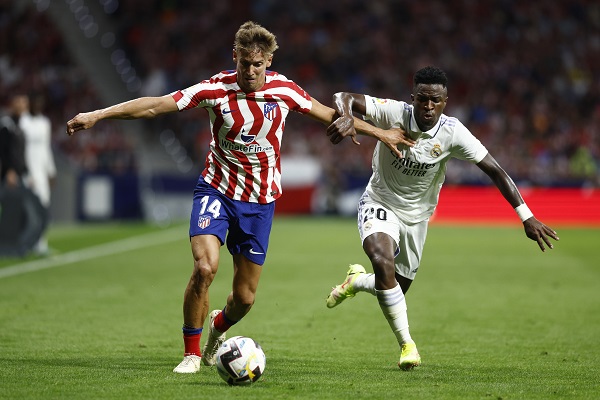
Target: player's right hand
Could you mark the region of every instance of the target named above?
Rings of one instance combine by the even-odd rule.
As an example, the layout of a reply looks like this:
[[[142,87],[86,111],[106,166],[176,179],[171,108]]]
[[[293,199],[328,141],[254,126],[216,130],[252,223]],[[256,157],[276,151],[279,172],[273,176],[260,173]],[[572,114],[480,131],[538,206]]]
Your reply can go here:
[[[66,131],[67,135],[72,136],[76,132],[82,130],[88,129],[94,126],[97,120],[94,116],[93,112],[86,113],[82,113],[78,114],[73,118],[67,122],[67,127]]]
[[[341,142],[344,138],[348,136],[352,137],[353,142],[358,145],[360,144],[356,138],[357,133],[354,124],[354,117],[346,115],[338,118],[332,123],[328,127],[326,132],[330,139],[333,144],[337,144]]]

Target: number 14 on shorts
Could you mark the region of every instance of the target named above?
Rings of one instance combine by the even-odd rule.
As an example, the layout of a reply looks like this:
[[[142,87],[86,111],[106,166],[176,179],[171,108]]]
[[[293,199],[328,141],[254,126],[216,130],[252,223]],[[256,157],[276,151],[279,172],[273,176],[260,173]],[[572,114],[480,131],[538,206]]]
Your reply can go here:
[[[211,217],[216,219],[220,216],[221,203],[218,199],[214,199],[213,201],[209,203],[210,198],[209,196],[205,196],[200,200],[201,208],[199,212],[198,223],[198,227],[204,229],[210,225]],[[211,214],[206,216],[206,213]]]

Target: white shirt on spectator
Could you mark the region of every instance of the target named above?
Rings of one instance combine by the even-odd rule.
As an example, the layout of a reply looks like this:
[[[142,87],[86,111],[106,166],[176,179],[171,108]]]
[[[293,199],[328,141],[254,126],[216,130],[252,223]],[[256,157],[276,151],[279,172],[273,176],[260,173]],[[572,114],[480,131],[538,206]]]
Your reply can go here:
[[[56,169],[51,147],[51,124],[49,118],[41,114],[35,115],[24,113],[21,117],[19,123],[25,137],[25,157],[31,190],[38,196],[41,202],[45,207],[49,207],[50,203],[50,179],[56,175]]]

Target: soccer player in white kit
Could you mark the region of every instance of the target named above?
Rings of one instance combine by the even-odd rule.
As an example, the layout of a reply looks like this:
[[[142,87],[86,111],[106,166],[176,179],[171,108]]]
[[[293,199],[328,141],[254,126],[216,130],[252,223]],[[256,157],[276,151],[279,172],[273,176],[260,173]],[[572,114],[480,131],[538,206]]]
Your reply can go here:
[[[549,239],[558,240],[556,232],[536,219],[523,200],[515,184],[478,139],[457,119],[443,114],[448,99],[446,74],[439,68],[428,66],[416,72],[413,82],[412,104],[389,99],[382,99],[361,94],[339,93],[334,94],[334,107],[341,116],[327,131],[332,138],[342,136],[353,123],[352,111],[360,114],[382,129],[401,128],[415,141],[414,147],[403,147],[401,158],[378,143],[375,148],[372,160],[373,173],[358,205],[358,227],[364,250],[372,264],[374,274],[368,274],[362,265],[352,264],[343,283],[333,288],[326,301],[327,307],[332,308],[361,291],[374,294],[400,346],[401,354],[398,364],[401,369],[408,370],[421,364],[421,358],[409,331],[405,295],[418,270],[426,237],[429,219],[434,212],[445,176],[447,161],[452,157],[474,163],[490,178],[517,213],[523,223],[527,237],[536,241],[542,251],[553,246]]]
[[[253,304],[264,261],[266,257],[275,201],[282,194],[281,179],[280,149],[285,119],[290,111],[296,111],[328,125],[337,117],[335,111],[312,98],[294,82],[275,72],[266,70],[271,66],[274,51],[278,48],[275,36],[263,27],[252,22],[245,22],[235,35],[233,54],[236,70],[222,72],[189,88],[160,97],[143,97],[102,109],[77,115],[67,123],[67,134],[72,135],[79,130],[88,129],[102,119],[152,118],[158,115],[202,107],[209,113],[212,136],[204,169],[195,188],[189,231],[194,267],[184,294],[183,319],[184,359],[173,371],[177,373],[196,373],[202,363],[214,366],[216,350],[225,339],[225,332],[248,313]],[[225,243],[232,255],[234,270],[232,289],[222,310],[214,310],[210,313],[208,337],[201,351],[200,343],[203,326],[209,310],[209,288],[218,270],[220,247]],[[411,145],[412,141],[406,139],[403,130],[385,131],[358,119],[355,126],[362,133],[384,141],[390,150],[399,153],[397,145],[402,143]],[[357,143],[354,130],[330,137],[330,142],[339,143],[347,133]]]

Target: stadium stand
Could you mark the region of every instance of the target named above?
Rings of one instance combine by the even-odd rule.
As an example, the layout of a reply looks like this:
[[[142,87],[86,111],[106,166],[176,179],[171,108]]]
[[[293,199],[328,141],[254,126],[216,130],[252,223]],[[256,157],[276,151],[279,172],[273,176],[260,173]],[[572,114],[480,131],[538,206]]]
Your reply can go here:
[[[101,54],[108,54],[120,75],[121,96],[160,95],[195,83],[218,71],[233,68],[230,39],[239,25],[249,18],[265,25],[278,36],[279,46],[272,68],[294,79],[324,104],[334,92],[344,90],[409,100],[412,72],[430,62],[444,68],[450,77],[451,95],[446,112],[459,117],[485,144],[519,184],[535,186],[597,187],[600,183],[600,3],[583,0],[541,0],[533,2],[510,0],[448,2],[439,0],[426,2],[353,0],[285,2],[271,0],[241,1],[229,0],[207,3],[190,0],[70,0],[0,1],[0,102],[4,105],[9,93],[42,91],[47,95],[55,150],[70,161],[68,165],[90,172],[133,173],[145,168],[136,149],[143,144],[167,152],[174,141],[178,147],[177,159],[186,163],[178,172],[197,174],[203,163],[209,136],[207,119],[203,112],[169,116],[141,124],[145,143],[139,144],[134,136],[124,135],[123,124],[107,122],[94,129],[94,135],[82,135],[70,140],[63,132],[65,122],[76,113],[111,103],[101,91],[116,78],[97,78],[82,62],[60,28],[52,7],[69,7],[81,35]],[[363,137],[360,148],[347,141],[338,146],[328,145],[320,125],[291,116],[282,150],[287,154],[317,158],[324,171],[321,184],[333,196],[363,185],[369,174],[373,141]],[[461,162],[450,163],[446,182],[453,184],[488,184],[478,169]]]

